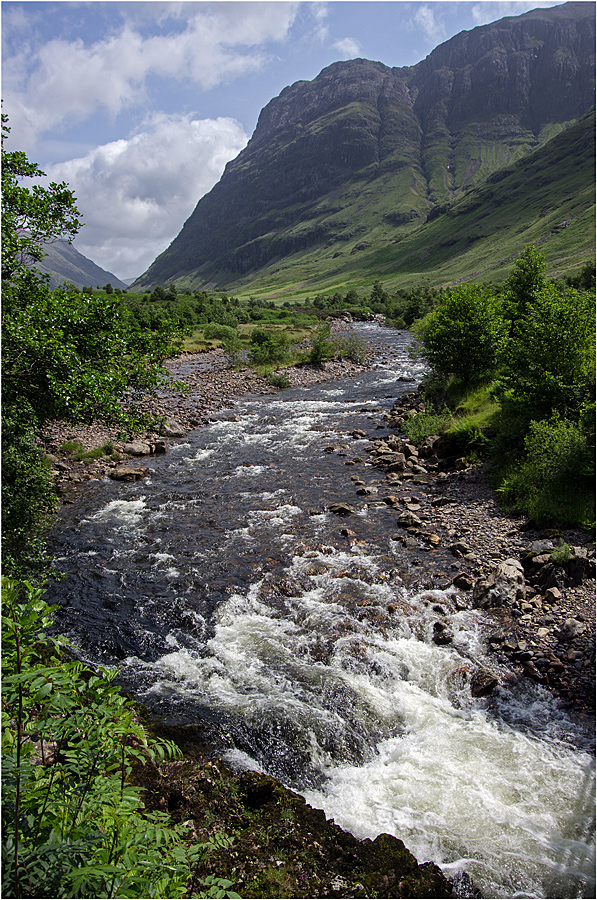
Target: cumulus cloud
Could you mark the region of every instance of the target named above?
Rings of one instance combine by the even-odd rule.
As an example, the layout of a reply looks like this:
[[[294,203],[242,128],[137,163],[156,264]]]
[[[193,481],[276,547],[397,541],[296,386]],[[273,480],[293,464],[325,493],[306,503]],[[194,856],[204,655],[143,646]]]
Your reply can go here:
[[[149,77],[156,76],[182,80],[206,89],[261,68],[268,58],[267,44],[285,40],[296,15],[297,3],[258,2],[236,3],[156,4],[154,19],[162,17],[161,28],[143,29],[133,7],[133,18],[93,42],[55,38],[35,47],[27,44],[4,58],[3,87],[7,110],[17,132],[31,145],[35,135],[65,123],[85,120],[99,110],[115,116],[123,110],[144,101]],[[146,9],[154,4],[138,4]]]
[[[176,236],[198,201],[219,179],[227,162],[236,156],[247,143],[247,137],[239,123],[229,118],[196,120],[188,116],[169,116],[161,114],[151,118],[143,129],[128,139],[117,140],[94,149],[85,156],[47,167],[47,176],[54,181],[66,181],[74,192],[85,224],[75,242],[76,248],[99,265],[121,278],[139,276]]]
[[[343,58],[349,59],[357,57],[360,55],[360,45],[355,39],[349,37],[335,41],[332,45],[333,48],[338,51]]]
[[[411,26],[421,30],[427,38],[435,42],[442,40],[446,33],[443,22],[437,20],[434,10],[428,4],[421,4],[411,18]]]

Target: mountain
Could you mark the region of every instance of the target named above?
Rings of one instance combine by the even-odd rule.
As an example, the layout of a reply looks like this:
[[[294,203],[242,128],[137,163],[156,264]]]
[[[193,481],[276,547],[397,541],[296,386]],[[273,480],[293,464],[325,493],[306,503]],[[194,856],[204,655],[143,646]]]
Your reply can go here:
[[[35,268],[44,274],[50,274],[50,285],[52,289],[66,281],[80,288],[87,286],[96,287],[102,287],[109,282],[113,288],[126,289],[127,285],[111,273],[103,269],[87,258],[66,242],[58,241],[44,244],[44,252],[46,256],[39,262],[35,263]]]
[[[246,148],[228,164],[219,182],[201,199],[179,235],[134,285],[134,289],[175,280],[182,286],[228,289],[310,290],[322,283],[343,284],[369,276],[373,259],[383,256],[391,272],[393,258],[399,267],[402,241],[499,171],[536,152],[586,113],[595,101],[595,4],[574,2],[509,18],[456,35],[415,66],[395,69],[364,59],[336,63],[323,70],[313,81],[300,81],[285,89],[262,110],[254,133]],[[433,267],[430,261],[418,261],[417,276]],[[594,164],[586,174],[589,184],[594,181]]]

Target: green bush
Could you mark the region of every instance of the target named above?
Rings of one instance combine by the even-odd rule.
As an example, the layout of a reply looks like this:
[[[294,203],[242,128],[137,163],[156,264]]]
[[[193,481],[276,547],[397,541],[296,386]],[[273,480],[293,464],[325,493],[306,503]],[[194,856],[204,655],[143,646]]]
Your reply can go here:
[[[286,373],[282,372],[283,373],[271,373],[267,378],[268,383],[275,387],[279,389],[288,389],[291,385],[291,381]]]
[[[557,524],[565,525],[588,524],[594,521],[595,512],[594,503],[595,468],[593,450],[589,445],[585,431],[575,423],[553,416],[550,420],[531,421],[525,441],[525,458],[501,484],[499,491],[512,508],[527,515],[540,525]]]
[[[316,365],[320,365],[326,361],[335,358],[337,351],[337,343],[331,339],[331,324],[325,323],[317,329],[313,336],[310,349],[307,354],[307,361],[312,364]]]
[[[361,339],[357,334],[349,334],[340,338],[336,341],[337,347],[337,355],[341,358],[345,358],[356,364],[362,365],[366,359],[368,350],[366,342]]]
[[[2,408],[2,527],[3,549],[2,560],[5,573],[17,575],[30,575],[46,565],[45,536],[53,520],[57,500],[53,485],[50,465],[44,453],[35,440],[34,412],[27,410],[27,404],[23,403],[18,411],[5,403]]]
[[[173,825],[167,813],[145,810],[140,789],[128,781],[135,763],[156,763],[180,752],[171,742],[150,740],[135,714],[133,706],[114,685],[115,672],[94,672],[65,656],[65,646],[45,633],[52,624],[52,611],[43,600],[43,589],[2,579],[2,645],[2,897],[183,897],[194,871],[210,849],[230,845],[228,838],[214,836],[209,844],[191,844],[185,825]],[[227,894],[229,882],[212,878],[203,896],[238,896]]]
[[[495,370],[506,338],[507,326],[502,316],[500,302],[491,288],[477,284],[468,284],[454,290],[447,291],[442,303],[422,320],[417,329],[417,335],[423,348],[423,354],[436,374],[446,377],[454,374],[466,385],[477,382]]]

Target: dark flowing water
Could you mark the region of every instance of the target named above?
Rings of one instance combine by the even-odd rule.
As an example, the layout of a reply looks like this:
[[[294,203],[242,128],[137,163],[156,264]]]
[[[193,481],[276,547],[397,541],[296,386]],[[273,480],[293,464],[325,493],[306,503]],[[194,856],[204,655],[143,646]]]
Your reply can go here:
[[[51,599],[62,604],[60,624],[91,661],[121,665],[122,682],[158,713],[177,722],[201,722],[219,754],[233,766],[259,768],[281,779],[360,838],[387,832],[400,836],[420,861],[434,860],[450,875],[466,868],[486,897],[594,897],[594,769],[591,740],[546,691],[534,683],[504,684],[491,700],[473,699],[461,671],[472,664],[497,665],[484,657],[480,612],[461,609],[453,591],[423,587],[426,553],[391,541],[397,515],[385,506],[358,502],[353,477],[378,486],[381,473],[368,463],[368,440],[351,437],[356,428],[378,437],[383,413],[422,373],[406,354],[406,334],[364,325],[359,330],[379,345],[379,366],[357,377],[244,401],[147,464],[153,472],[146,481],[126,485],[107,480],[86,486],[75,506],[65,507],[52,541],[57,564],[67,575],[51,589]],[[438,648],[430,639],[439,613],[447,620],[455,642]],[[360,511],[343,521],[326,510],[333,501],[353,503]]]

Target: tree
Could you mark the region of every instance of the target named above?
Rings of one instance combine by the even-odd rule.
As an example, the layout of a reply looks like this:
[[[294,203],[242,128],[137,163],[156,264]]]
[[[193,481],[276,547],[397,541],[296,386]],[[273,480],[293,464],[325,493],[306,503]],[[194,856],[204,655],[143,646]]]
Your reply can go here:
[[[533,301],[525,306],[524,314],[515,320],[505,353],[503,381],[507,388],[507,400],[533,419],[548,418],[554,412],[566,417],[578,418],[583,406],[594,399],[595,329],[595,295],[570,288],[559,290],[554,284],[544,283],[542,287],[535,287]]]
[[[63,419],[75,423],[114,422],[131,429],[144,423],[134,402],[138,394],[150,392],[169,376],[160,364],[179,347],[179,333],[168,320],[153,331],[139,328],[121,298],[113,293],[101,298],[67,285],[51,292],[48,279],[27,264],[43,257],[43,242],[63,236],[71,240],[80,225],[74,197],[66,185],[24,186],[21,179],[42,176],[41,170],[22,153],[5,151],[4,143],[10,131],[3,116],[2,153],[2,336],[3,358],[2,397],[2,454],[9,464],[2,469],[3,506],[2,515],[5,571],[20,571],[32,563],[51,512],[51,474],[37,435],[41,426],[51,419]]]
[[[419,330],[419,336],[423,349],[423,354],[434,371],[444,377],[455,375],[467,384],[477,381],[491,373],[497,365],[506,334],[506,325],[502,316],[500,304],[491,288],[478,284],[467,284],[457,289],[447,291],[442,303],[426,317]]]
[[[36,184],[28,187],[21,184],[22,179],[37,178],[45,175],[38,165],[29,161],[22,151],[6,151],[4,145],[10,133],[7,116],[2,113],[2,172],[1,176],[2,192],[2,281],[3,289],[29,262],[41,260],[44,255],[42,243],[61,238],[71,243],[81,224],[73,193],[65,183],[51,183],[47,188]]]

